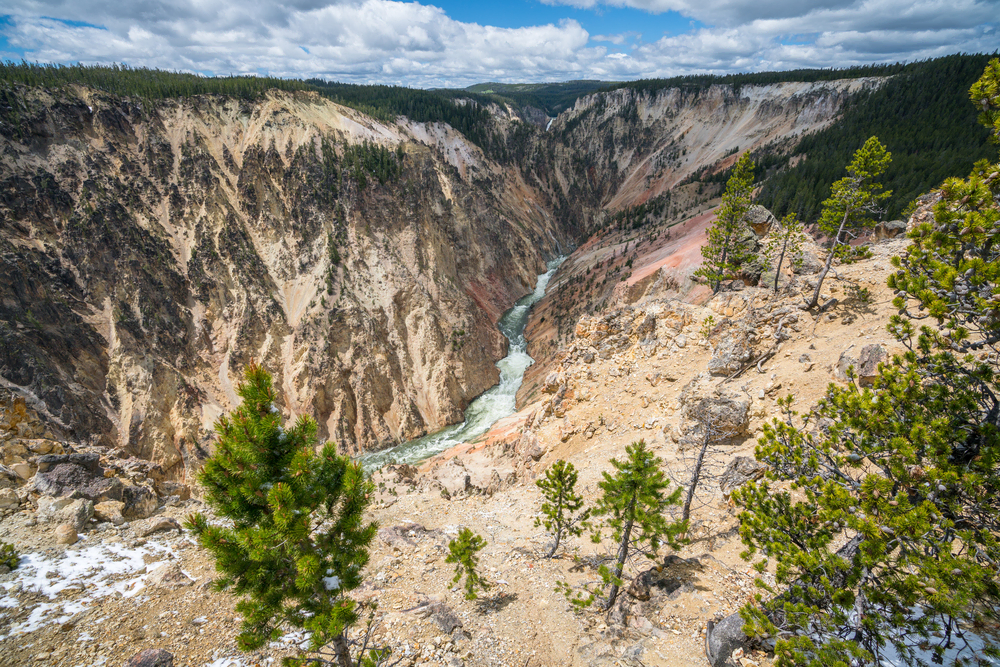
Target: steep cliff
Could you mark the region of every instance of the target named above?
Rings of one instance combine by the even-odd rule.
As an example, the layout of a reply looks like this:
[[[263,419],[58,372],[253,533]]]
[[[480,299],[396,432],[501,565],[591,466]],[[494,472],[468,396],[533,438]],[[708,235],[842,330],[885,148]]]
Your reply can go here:
[[[6,386],[18,391],[66,437],[121,447],[183,476],[183,461],[205,455],[214,419],[235,402],[234,386],[245,363],[256,357],[275,372],[289,414],[313,414],[324,433],[350,452],[409,439],[459,419],[467,402],[494,383],[505,342],[493,324],[503,310],[530,287],[564,235],[535,203],[533,191],[446,125],[379,122],[311,93],[271,93],[256,103],[211,96],[143,103],[74,87],[61,90],[7,89],[0,110],[0,373]]]

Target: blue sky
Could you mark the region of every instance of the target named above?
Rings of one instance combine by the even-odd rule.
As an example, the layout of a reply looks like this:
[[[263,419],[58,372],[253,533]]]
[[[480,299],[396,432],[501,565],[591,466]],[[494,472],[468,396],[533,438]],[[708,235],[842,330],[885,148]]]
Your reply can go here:
[[[99,0],[7,0],[0,16],[0,58],[46,62],[123,63],[208,74],[251,73],[410,85],[418,87],[463,86],[485,81],[526,82],[583,79],[621,80],[695,73],[721,73],[816,67],[839,67],[876,62],[916,60],[959,52],[992,52],[1000,48],[997,32],[1000,0],[732,0],[509,0],[505,2],[402,2],[395,0],[284,0],[280,3],[225,0],[144,0],[128,3]]]

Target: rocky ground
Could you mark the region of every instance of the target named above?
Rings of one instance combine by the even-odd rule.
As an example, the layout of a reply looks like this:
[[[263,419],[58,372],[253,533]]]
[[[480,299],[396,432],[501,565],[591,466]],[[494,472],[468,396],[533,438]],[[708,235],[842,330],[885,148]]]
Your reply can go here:
[[[751,599],[754,589],[750,565],[741,559],[736,514],[727,492],[761,472],[752,459],[756,438],[764,421],[777,416],[776,399],[793,394],[800,412],[815,404],[830,382],[843,382],[845,367],[854,363],[863,381],[874,373],[879,359],[896,349],[884,329],[891,305],[885,278],[906,240],[876,242],[872,259],[837,269],[824,286],[824,294],[840,301],[820,314],[799,309],[812,277],[788,276],[778,294],[759,287],[724,292],[697,306],[651,292],[636,302],[581,319],[522,410],[497,424],[489,434],[414,467],[387,467],[375,475],[379,490],[370,514],[380,525],[359,599],[378,601],[373,638],[392,647],[405,665],[703,665],[706,622],[723,618]],[[25,405],[9,399],[0,426],[5,465],[0,476],[0,540],[14,544],[23,558],[16,569],[0,576],[0,665],[121,665],[140,650],[160,647],[173,655],[173,665],[277,665],[303,638],[293,632],[256,654],[240,653],[234,639],[240,621],[231,596],[211,590],[213,564],[180,525],[186,513],[204,510],[196,490],[158,478],[156,466],[103,451],[76,451],[48,436]],[[575,587],[599,581],[595,566],[611,547],[581,538],[567,540],[555,559],[546,559],[550,538],[533,523],[542,501],[533,481],[554,461],[567,458],[580,470],[579,489],[588,503],[596,499],[601,474],[631,441],[645,439],[677,482],[686,484],[694,451],[708,430],[712,442],[706,482],[698,490],[688,542],[678,553],[665,549],[656,563],[631,563],[629,577],[654,568],[626,593],[610,613],[574,611],[554,585],[561,580]],[[447,542],[463,527],[469,527],[489,542],[481,554],[481,569],[492,586],[479,600],[468,601],[452,582],[452,567],[444,562]],[[761,652],[737,657],[740,665],[768,665],[768,655]]]

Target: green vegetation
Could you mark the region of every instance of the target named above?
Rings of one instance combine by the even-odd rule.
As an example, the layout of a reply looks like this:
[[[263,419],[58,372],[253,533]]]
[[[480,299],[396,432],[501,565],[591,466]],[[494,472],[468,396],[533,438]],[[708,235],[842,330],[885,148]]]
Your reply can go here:
[[[193,74],[145,68],[134,68],[127,65],[66,65],[0,61],[0,83],[56,88],[72,84],[87,86],[117,96],[142,98],[149,100],[211,94],[225,95],[248,100],[255,100],[271,89],[290,91],[311,90],[311,86],[300,80],[252,76],[206,77]]]
[[[448,543],[449,554],[444,561],[455,564],[455,575],[452,582],[456,584],[465,576],[465,598],[470,601],[478,598],[476,588],[486,590],[489,585],[476,570],[478,563],[477,553],[486,546],[486,541],[479,535],[474,533],[468,528],[462,528],[457,537]]]
[[[813,296],[807,304],[807,308],[814,308],[818,304],[822,285],[840,248],[849,246],[850,241],[858,237],[861,232],[874,227],[877,216],[881,213],[882,203],[891,195],[891,191],[884,191],[879,179],[891,161],[891,155],[874,135],[857,151],[847,169],[849,175],[833,183],[831,197],[824,202],[819,227],[831,240],[832,244],[824,268],[819,274]]]
[[[536,481],[536,485],[542,492],[544,500],[541,509],[544,518],[538,517],[533,524],[537,527],[543,525],[554,537],[554,543],[546,558],[552,558],[558,549],[563,535],[579,536],[587,526],[586,522],[590,513],[588,509],[577,514],[583,507],[583,498],[574,492],[578,474],[573,464],[560,459],[547,470],[544,477]]]
[[[752,248],[749,243],[753,237],[745,220],[746,214],[750,207],[753,182],[753,166],[748,154],[744,154],[737,162],[729,179],[715,221],[707,231],[708,243],[701,248],[704,262],[694,275],[706,278],[715,292],[719,291],[723,281],[737,275],[742,266],[753,258]]]
[[[1000,381],[1000,362],[993,351],[1000,337],[1000,261],[994,249],[1000,241],[1000,164],[980,161],[967,179],[947,179],[933,220],[910,232],[913,243],[894,264],[898,270],[889,279],[899,313],[891,318],[888,330],[907,350],[883,366],[872,388],[832,386],[809,417],[800,418],[783,398],[784,418],[765,426],[756,457],[769,465],[766,482],[750,483],[732,495],[742,510],[740,534],[748,548],[744,556],[764,556],[755,566],[762,573],[773,560],[777,597],[743,608],[744,631],[753,637],[774,637],[776,665],[879,664],[988,664],[1000,655],[1000,647],[974,645],[966,632],[996,623],[1000,610],[996,565],[1000,560]],[[992,62],[971,95],[989,124],[1000,109],[1000,62]],[[812,421],[828,420],[829,428],[815,429]]]
[[[20,557],[14,545],[1,541],[0,542],[0,566],[5,566],[12,570],[17,568],[20,563]]]
[[[469,86],[465,90],[473,93],[497,95],[509,100],[519,107],[533,107],[543,110],[548,116],[555,116],[573,106],[578,98],[607,88],[609,83],[588,79],[558,83],[513,84],[495,83],[486,83]]]
[[[797,156],[805,158],[795,166],[774,173],[764,183],[756,200],[780,217],[791,211],[808,224],[816,220],[833,183],[857,146],[858,137],[878,136],[893,154],[893,163],[887,168],[883,181],[895,194],[886,202],[885,219],[897,219],[910,201],[936,187],[947,177],[968,172],[976,161],[990,157],[989,132],[974,122],[978,111],[967,103],[969,86],[980,76],[989,58],[985,55],[954,55],[932,60],[909,64],[894,72],[895,66],[877,75],[897,74],[879,87],[848,102],[840,120],[824,130],[805,136],[780,163],[787,164],[787,159]],[[774,164],[773,156],[767,156],[768,163]]]
[[[186,522],[204,548],[213,554],[222,577],[215,583],[219,590],[231,589],[241,599],[236,606],[244,619],[237,641],[242,650],[254,650],[279,637],[281,624],[310,631],[309,648],[313,652],[332,644],[339,667],[350,667],[353,661],[346,630],[359,619],[358,604],[346,594],[358,587],[377,526],[362,519],[373,486],[356,463],[337,454],[335,446],[328,442],[317,455],[316,423],[307,416],[300,417],[293,428],[284,430],[271,377],[260,365],[249,365],[237,392],[243,400],[239,408],[216,421],[217,448],[200,475],[207,502],[219,516],[233,521],[232,527],[213,524],[203,514],[191,514]],[[370,660],[379,658],[381,653],[365,655]]]
[[[768,243],[764,251],[764,255],[769,263],[775,263],[775,274],[773,286],[774,290],[778,290],[781,268],[787,255],[795,266],[801,265],[801,248],[805,238],[804,226],[793,213],[788,213],[770,232]]]
[[[663,543],[679,549],[677,537],[686,530],[686,523],[667,520],[665,513],[669,506],[680,504],[681,487],[676,488],[671,494],[666,494],[669,484],[661,467],[662,461],[649,450],[643,439],[626,446],[626,460],[621,462],[613,458],[610,462],[616,473],[604,472],[599,487],[603,492],[592,512],[594,517],[605,517],[603,523],[617,547],[613,568],[601,564],[599,571],[608,594],[603,608],[609,609],[614,605],[621,585],[625,563],[638,555],[653,559]],[[587,597],[580,595],[570,601],[579,606],[589,606],[596,598],[596,590]],[[601,540],[601,529],[592,536],[596,543]],[[568,594],[567,586],[561,587]]]

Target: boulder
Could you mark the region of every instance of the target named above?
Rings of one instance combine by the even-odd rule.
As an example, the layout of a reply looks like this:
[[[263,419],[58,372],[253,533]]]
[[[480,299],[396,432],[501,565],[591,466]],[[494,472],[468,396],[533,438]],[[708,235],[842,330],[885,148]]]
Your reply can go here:
[[[768,466],[750,457],[742,456],[736,456],[727,466],[719,479],[719,486],[725,498],[729,497],[733,491],[749,481],[762,478]]]
[[[752,356],[752,350],[748,337],[748,331],[742,328],[734,328],[729,331],[715,348],[713,355],[708,365],[709,371],[712,375],[729,376],[740,371]]]
[[[94,503],[88,499],[67,497],[54,498],[44,497],[39,498],[37,515],[39,520],[58,523],[67,523],[73,526],[78,531],[83,530],[94,515]]]
[[[0,463],[0,489],[13,488],[17,486],[23,480],[12,469]]]
[[[680,430],[679,447],[683,449],[701,445],[706,435],[711,443],[721,442],[731,438],[746,435],[749,428],[749,412],[750,402],[745,396],[716,387],[707,374],[702,373],[684,387],[680,399],[684,423]]]
[[[189,486],[182,483],[171,481],[160,481],[156,483],[156,490],[159,495],[165,497],[177,497],[178,500],[183,501],[187,500],[191,498],[191,491]]]
[[[164,649],[146,649],[136,654],[127,662],[125,667],[173,667],[173,655]]]
[[[891,239],[906,233],[907,228],[907,224],[904,220],[883,221],[874,227],[874,239],[881,240]]]
[[[763,206],[759,205],[752,205],[745,215],[745,219],[756,235],[762,237],[766,235],[776,221],[775,216],[767,209]]]
[[[667,574],[662,567],[657,566],[648,569],[635,577],[626,592],[635,599],[641,601],[647,601],[660,595],[668,595],[681,588],[683,581]]]
[[[148,487],[139,485],[127,486],[122,489],[121,499],[124,504],[122,514],[126,520],[144,519],[152,515],[159,506],[159,501],[154,491]]]
[[[872,385],[879,374],[878,366],[886,357],[886,350],[880,344],[871,344],[862,348],[858,361],[855,368],[859,381],[862,386],[868,386]]]
[[[851,366],[855,366],[855,371],[857,371],[857,359],[850,354],[850,353],[854,346],[852,346],[842,352],[834,369],[834,373],[837,378],[843,381],[847,381],[848,379],[847,371]]]
[[[55,539],[58,544],[70,545],[75,544],[78,540],[78,534],[76,528],[71,524],[65,523],[59,525],[54,532]]]
[[[94,516],[100,521],[109,522],[117,526],[124,524],[126,520],[123,515],[124,503],[120,501],[105,501],[94,505]]]
[[[46,455],[38,458],[38,470],[33,483],[35,491],[45,496],[57,497],[75,495],[97,502],[108,500],[121,500],[122,483],[116,478],[105,478],[102,470],[99,465],[99,458],[97,454],[72,454],[70,455]]]
[[[151,585],[161,588],[170,589],[175,589],[192,585],[195,581],[184,573],[178,564],[174,563],[170,563],[162,566],[153,573],[149,581]]]
[[[0,489],[0,510],[6,510],[17,509],[20,504],[20,500],[15,490],[9,487]]]
[[[159,516],[133,522],[131,525],[133,532],[137,537],[145,537],[160,531],[169,530],[176,530],[182,533],[182,528],[175,518],[160,516]]]
[[[29,463],[25,461],[20,461],[13,463],[10,467],[12,471],[21,479],[25,481],[29,480],[35,472],[35,468]]]

